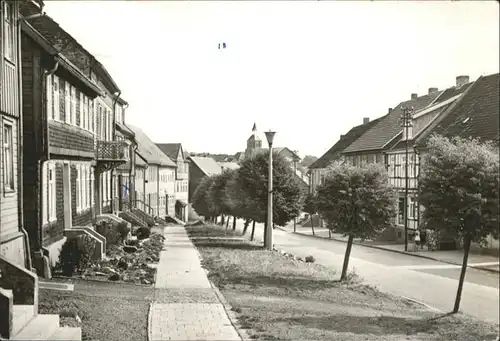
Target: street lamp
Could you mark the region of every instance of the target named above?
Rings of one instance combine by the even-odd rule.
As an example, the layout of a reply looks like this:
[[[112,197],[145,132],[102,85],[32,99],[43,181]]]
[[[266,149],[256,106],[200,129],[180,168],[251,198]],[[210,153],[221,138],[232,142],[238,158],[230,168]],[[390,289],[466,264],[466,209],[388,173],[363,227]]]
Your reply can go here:
[[[273,230],[273,172],[272,163],[273,159],[272,154],[272,148],[275,132],[271,131],[267,131],[269,132],[265,132],[266,138],[269,145],[269,150],[268,183],[268,196],[267,221],[265,235],[264,245],[268,251],[273,249],[273,240],[272,236]]]
[[[414,109],[412,105],[411,107],[402,107],[402,113],[400,117],[400,122],[405,131],[405,185],[404,213],[404,219],[405,241],[405,251],[408,251],[408,196],[409,188],[408,165],[409,141],[409,128],[413,126],[413,122],[412,121]]]

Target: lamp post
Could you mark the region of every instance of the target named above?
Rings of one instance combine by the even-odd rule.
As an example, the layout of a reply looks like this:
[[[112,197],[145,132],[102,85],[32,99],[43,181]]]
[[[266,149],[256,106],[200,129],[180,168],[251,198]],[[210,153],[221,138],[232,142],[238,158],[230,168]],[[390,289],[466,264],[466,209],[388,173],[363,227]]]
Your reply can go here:
[[[268,178],[268,196],[267,219],[266,229],[264,245],[268,251],[273,249],[273,203],[273,170],[272,163],[273,159],[272,152],[272,148],[275,132],[269,131],[265,132],[266,138],[268,142],[269,146],[269,155]]]
[[[412,119],[414,110],[413,106],[409,107],[402,107],[402,113],[400,119],[401,125],[404,129],[405,133],[404,135],[405,139],[405,186],[404,209],[404,219],[405,241],[405,251],[408,251],[408,195],[409,189],[408,166],[409,140],[409,128],[413,126]]]

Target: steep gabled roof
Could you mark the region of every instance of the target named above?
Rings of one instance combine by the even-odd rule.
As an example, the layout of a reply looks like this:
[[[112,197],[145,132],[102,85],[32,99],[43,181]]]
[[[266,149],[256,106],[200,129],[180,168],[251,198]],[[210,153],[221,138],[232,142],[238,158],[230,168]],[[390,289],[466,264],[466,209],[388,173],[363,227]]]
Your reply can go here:
[[[462,97],[458,101],[456,105],[448,113],[438,120],[415,143],[417,147],[425,147],[429,137],[434,133],[442,135],[449,138],[456,136],[464,138],[477,138],[483,141],[499,141],[499,118],[500,102],[499,98],[500,86],[500,75],[497,73],[491,75],[480,77]]]
[[[171,160],[176,161],[179,154],[179,152],[181,148],[181,143],[158,143],[156,144]]]
[[[355,141],[344,150],[344,153],[350,153],[383,149],[386,144],[393,139],[402,130],[399,120],[404,106],[413,106],[415,111],[415,112],[427,106],[441,93],[436,92],[431,94],[430,94],[416,98],[417,99],[402,102],[395,108],[386,115],[378,122],[364,133]]]
[[[312,169],[325,168],[332,162],[339,158],[344,150],[346,148],[358,139],[359,137],[385,117],[385,116],[379,118],[364,124],[354,127],[337,142],[328,151],[312,164],[307,168]]]
[[[146,163],[165,167],[176,167],[176,164],[156,146],[152,140],[139,128],[129,124],[128,127],[134,132],[135,136],[138,146],[137,150],[140,155],[148,162]]]
[[[95,82],[88,77],[78,68],[70,61],[43,36],[31,25],[22,19],[21,24],[22,32],[28,36],[42,49],[48,54],[52,56],[58,60],[62,68],[64,68],[69,74],[77,79],[87,90],[86,92],[91,91],[94,96],[103,95],[103,92]]]
[[[240,168],[239,167],[239,165],[235,162],[218,162],[220,166],[221,166],[223,170],[226,169],[232,169],[232,170]]]
[[[194,164],[206,175],[209,176],[216,174],[220,174],[222,172],[222,168],[221,167],[213,158],[209,157],[200,157],[190,156],[189,158],[192,162]]]

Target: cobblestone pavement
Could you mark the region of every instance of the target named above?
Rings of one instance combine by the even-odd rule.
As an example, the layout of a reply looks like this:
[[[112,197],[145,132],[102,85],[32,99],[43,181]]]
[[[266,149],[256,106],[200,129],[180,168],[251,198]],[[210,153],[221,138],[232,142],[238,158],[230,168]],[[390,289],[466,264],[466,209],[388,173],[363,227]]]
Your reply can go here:
[[[231,323],[222,305],[219,301],[207,278],[205,271],[201,266],[197,251],[187,235],[183,226],[172,226],[165,229],[164,251],[161,251],[155,287],[155,299],[151,306],[150,315],[150,341],[171,340],[242,340]]]

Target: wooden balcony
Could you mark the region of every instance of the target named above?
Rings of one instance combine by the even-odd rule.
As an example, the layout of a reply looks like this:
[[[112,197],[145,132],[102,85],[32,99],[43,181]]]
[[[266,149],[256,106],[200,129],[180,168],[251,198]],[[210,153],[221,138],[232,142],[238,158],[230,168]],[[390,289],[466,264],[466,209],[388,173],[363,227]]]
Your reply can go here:
[[[130,158],[129,153],[129,148],[128,144],[124,141],[105,141],[99,140],[96,144],[96,160],[101,170],[104,171],[110,170],[128,162]]]

